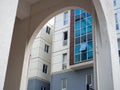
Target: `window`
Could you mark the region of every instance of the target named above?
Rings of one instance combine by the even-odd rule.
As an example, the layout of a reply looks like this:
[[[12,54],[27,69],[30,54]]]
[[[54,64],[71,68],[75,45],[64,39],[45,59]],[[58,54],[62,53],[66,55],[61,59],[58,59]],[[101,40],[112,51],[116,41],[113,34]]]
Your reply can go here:
[[[62,79],[62,90],[67,90],[67,79]]]
[[[120,58],[120,39],[118,39],[117,43],[118,41],[118,52]]]
[[[116,0],[113,0],[114,6],[116,6],[117,2],[116,4]]]
[[[62,68],[63,70],[67,68],[67,53],[63,54],[63,55]]]
[[[92,75],[90,74],[89,73],[86,77],[86,86],[87,90],[94,90],[92,86]]]
[[[47,73],[47,68],[49,67],[45,64],[43,64],[43,73]]]
[[[63,33],[63,45],[67,45],[68,33],[67,31]]]
[[[119,14],[115,13],[115,20],[116,26],[116,30],[119,30],[119,24],[118,19],[118,15]]]
[[[74,10],[74,63],[77,63],[89,60],[92,60],[93,58],[93,48],[92,33],[92,16],[90,14],[83,10]]]
[[[41,90],[46,90],[46,87],[43,87],[42,85]]]
[[[68,24],[68,11],[64,13],[64,25]]]
[[[51,28],[47,26],[46,29],[46,33],[50,34],[50,32]]]
[[[49,47],[46,43],[45,46],[44,51],[48,53],[49,51]]]

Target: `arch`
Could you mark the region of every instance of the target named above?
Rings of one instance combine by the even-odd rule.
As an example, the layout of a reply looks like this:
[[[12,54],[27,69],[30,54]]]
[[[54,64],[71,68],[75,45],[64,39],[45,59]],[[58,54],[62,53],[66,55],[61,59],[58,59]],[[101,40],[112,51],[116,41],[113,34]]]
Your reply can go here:
[[[21,33],[26,33],[25,35],[26,39],[24,43],[24,50],[20,53],[24,52],[25,57],[23,56],[21,63],[22,63],[23,61],[25,66],[28,62],[28,58],[29,54],[28,53],[30,50],[31,44],[33,41],[38,32],[42,27],[50,18],[59,13],[66,10],[70,9],[81,8],[89,12],[95,17],[95,21],[96,25],[94,26],[95,30],[95,34],[96,38],[95,39],[97,43],[95,44],[96,46],[96,56],[95,65],[96,71],[95,69],[96,86],[96,90],[119,90],[120,86],[119,87],[120,81],[120,73],[118,72],[119,68],[119,65],[117,53],[117,42],[115,41],[116,37],[114,29],[114,19],[111,19],[111,17],[113,18],[114,17],[110,11],[113,12],[112,1],[113,0],[93,0],[95,1],[87,0],[75,0],[77,1],[71,0],[58,0],[60,1],[53,0],[52,2],[52,4],[50,0],[48,2],[44,1],[36,4],[32,6],[31,12],[31,16],[24,21],[23,19],[23,21],[27,23],[26,28],[27,26],[27,32],[21,31]],[[7,73],[7,77],[5,83],[5,89],[3,90],[15,90],[19,89],[20,85],[20,78],[22,77],[17,77],[17,76],[13,79],[17,79],[18,78],[19,80],[13,83],[9,86],[9,81],[7,80],[12,80],[10,75],[15,75],[9,71],[12,69],[9,69],[10,65],[11,65],[10,60],[14,59],[14,57],[12,56],[13,58],[9,59],[9,61]],[[20,75],[22,71],[22,66],[20,66]],[[20,38],[19,37],[15,35],[16,36],[12,38],[14,39],[16,37]],[[100,40],[99,36],[101,36],[101,42],[100,44]],[[110,5],[109,10],[108,9],[108,4]],[[16,86],[13,85],[17,82]],[[25,90],[23,89],[21,88],[21,90]],[[101,71],[102,73],[102,74],[100,73]],[[108,70],[109,68],[109,72]]]

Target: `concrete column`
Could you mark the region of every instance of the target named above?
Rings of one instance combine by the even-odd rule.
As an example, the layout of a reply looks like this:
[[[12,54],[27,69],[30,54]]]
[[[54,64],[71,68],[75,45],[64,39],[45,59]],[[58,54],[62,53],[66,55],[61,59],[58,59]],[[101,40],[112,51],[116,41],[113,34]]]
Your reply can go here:
[[[96,43],[95,47],[96,51],[95,65],[96,71],[96,77],[97,83],[95,83],[96,85],[96,90],[119,90],[120,88],[120,67],[118,55],[117,43],[117,39],[116,35],[115,26],[114,14],[113,7],[113,1],[111,0],[93,0],[93,2],[95,6],[96,11],[98,19],[98,20],[96,19],[95,37]]]
[[[10,52],[8,64],[7,68],[6,77],[5,81],[4,90],[20,90],[20,86],[22,73],[23,66],[25,55],[25,53],[27,45],[27,39],[28,41],[27,37],[28,33],[29,19],[26,19],[22,20],[16,19],[14,30],[13,35],[11,47]],[[26,65],[27,67],[27,64]]]
[[[15,18],[16,16],[16,12],[17,8],[18,0],[11,0],[13,1],[9,0],[1,0],[0,3],[0,90],[3,90],[4,81],[5,77],[6,70],[9,54],[9,53],[11,42],[13,30]]]

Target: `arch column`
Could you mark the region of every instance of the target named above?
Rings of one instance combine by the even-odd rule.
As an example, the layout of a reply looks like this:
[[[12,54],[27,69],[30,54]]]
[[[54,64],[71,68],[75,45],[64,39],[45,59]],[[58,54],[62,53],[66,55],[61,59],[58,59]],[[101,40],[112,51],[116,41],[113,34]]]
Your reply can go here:
[[[0,3],[0,90],[3,90],[5,76],[7,64],[9,55],[10,48],[11,42],[13,31],[14,23],[16,15],[17,8],[18,2],[18,0],[11,0],[13,1],[9,0],[1,0]]]
[[[23,65],[25,56],[25,52],[27,47],[27,39],[29,38],[27,38],[29,26],[29,18],[27,18],[23,20],[16,19],[14,30],[13,34],[11,47],[10,52],[9,60],[7,70],[6,77],[5,81],[4,90],[20,90],[20,85],[23,68]],[[27,67],[27,64],[26,65]]]
[[[114,12],[113,5],[113,1],[111,0],[93,0],[93,1],[96,11],[98,19],[96,19],[95,36],[95,42],[96,40],[95,49],[96,49],[95,54],[95,71],[96,81],[95,86],[96,84],[96,90],[119,90],[120,88],[120,67],[118,55],[117,43],[117,39],[115,27]]]

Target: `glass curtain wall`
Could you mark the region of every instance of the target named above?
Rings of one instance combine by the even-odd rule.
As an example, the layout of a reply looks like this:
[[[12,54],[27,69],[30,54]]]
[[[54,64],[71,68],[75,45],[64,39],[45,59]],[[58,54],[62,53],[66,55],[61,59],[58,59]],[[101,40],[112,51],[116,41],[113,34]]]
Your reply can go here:
[[[90,14],[83,10],[74,10],[74,63],[82,62],[85,61],[92,60],[93,58],[93,48],[92,33],[92,16]]]

